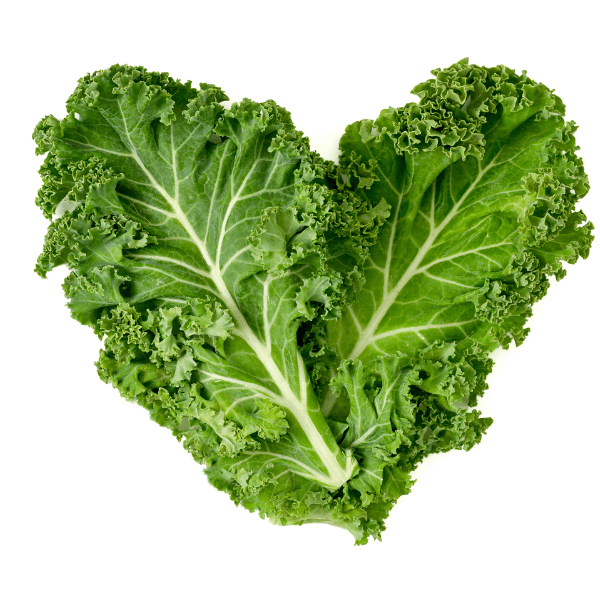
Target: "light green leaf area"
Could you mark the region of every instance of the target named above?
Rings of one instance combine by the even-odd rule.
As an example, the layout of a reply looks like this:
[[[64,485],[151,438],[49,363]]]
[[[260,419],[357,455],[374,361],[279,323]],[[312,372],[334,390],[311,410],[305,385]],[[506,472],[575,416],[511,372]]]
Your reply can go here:
[[[591,241],[591,226],[582,214],[573,210],[575,202],[588,191],[587,179],[579,158],[575,155],[574,124],[565,122],[562,102],[545,87],[505,68],[483,69],[462,62],[436,74],[436,78],[416,88],[421,103],[383,111],[376,121],[361,121],[349,126],[341,142],[342,164],[356,193],[372,203],[384,200],[392,207],[365,267],[366,282],[353,305],[347,308],[341,320],[327,323],[327,341],[340,359],[369,361],[379,356],[400,352],[409,355],[436,342],[476,343],[488,352],[513,340],[520,344],[528,331],[523,327],[531,312],[531,305],[546,293],[549,276],[563,277],[562,261],[571,262],[587,255]],[[344,414],[349,408],[330,391],[324,402],[324,414]]]
[[[360,267],[366,254],[361,236],[368,238],[374,225],[369,206],[333,189],[334,167],[309,151],[307,140],[295,130],[287,112],[271,101],[260,104],[246,100],[225,110],[220,102],[227,98],[219,89],[205,84],[198,90],[159,74],[126,67],[117,67],[83,78],[67,104],[68,116],[61,121],[47,116],[33,134],[42,153],[49,152],[42,172],[45,182],[37,201],[49,217],[55,213],[37,269],[42,275],[60,263],[72,268],[64,286],[74,318],[92,327],[106,342],[97,366],[101,377],[150,410],[152,417],[181,437],[196,459],[235,480],[243,469],[264,486],[290,472],[330,491],[338,488],[356,472],[356,459],[338,446],[316,400],[296,339],[297,328],[306,318],[336,316],[360,281]],[[346,268],[333,270],[331,264],[342,259]]]

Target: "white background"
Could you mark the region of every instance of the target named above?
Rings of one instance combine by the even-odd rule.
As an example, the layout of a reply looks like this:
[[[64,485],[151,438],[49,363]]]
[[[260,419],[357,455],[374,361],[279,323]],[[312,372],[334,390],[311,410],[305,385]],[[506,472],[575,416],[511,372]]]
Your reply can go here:
[[[354,548],[349,533],[322,525],[278,528],[237,507],[207,483],[201,469],[168,433],[149,420],[145,413],[98,380],[94,365],[100,343],[90,331],[70,319],[60,287],[64,269],[43,281],[32,272],[47,224],[33,201],[40,183],[31,131],[46,113],[64,117],[64,103],[81,75],[120,62],[168,71],[175,77],[219,84],[233,98],[273,99],[290,110],[296,123],[323,155],[335,159],[337,141],[348,123],[413,99],[408,92],[434,69],[468,56],[472,62],[491,66],[502,62],[556,89],[580,128],[578,139],[593,188],[581,207],[600,225],[597,20],[586,2],[313,2],[123,2],[15,2],[3,9],[1,109],[2,231],[0,466],[0,597],[6,600],[233,598],[349,598],[462,599],[599,598],[598,443],[600,432],[598,279],[600,275],[600,244],[536,305],[530,336],[522,347],[499,354],[482,407],[496,421],[479,448],[433,457],[418,470],[416,487],[394,508],[382,541]]]

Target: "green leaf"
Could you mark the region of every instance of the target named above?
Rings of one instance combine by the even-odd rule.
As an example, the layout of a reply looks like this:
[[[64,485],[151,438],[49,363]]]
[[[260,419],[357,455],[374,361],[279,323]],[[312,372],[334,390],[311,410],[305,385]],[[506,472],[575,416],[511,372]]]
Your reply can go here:
[[[493,349],[524,341],[532,305],[547,292],[550,277],[563,278],[564,265],[588,256],[592,227],[575,205],[588,191],[588,183],[573,135],[577,127],[564,120],[564,105],[548,88],[502,66],[485,70],[462,60],[414,89],[421,100],[350,125],[341,141],[340,167],[320,158],[293,125],[289,113],[274,103],[245,100],[224,109],[225,94],[213,85],[176,82],[166,74],[118,65],[82,78],[67,103],[67,118],[44,117],[33,132],[39,154],[47,154],[40,171],[43,183],[36,202],[51,223],[35,270],[42,276],[61,264],[70,268],[64,287],[73,318],[91,327],[104,343],[97,365],[100,377],[143,407],[158,424],[167,427],[205,469],[211,483],[241,505],[278,524],[327,523],[349,530],[360,545],[380,536],[391,507],[413,486],[412,471],[430,454],[474,447],[492,423],[475,409],[493,364],[489,356]]]
[[[437,340],[448,342],[470,339],[488,351],[523,341],[532,304],[546,293],[550,276],[563,277],[562,261],[573,262],[589,253],[592,227],[581,213],[573,212],[574,205],[589,189],[572,133],[576,127],[563,119],[564,105],[548,88],[504,67],[485,69],[462,62],[442,71],[434,71],[436,78],[414,88],[422,101],[399,109],[385,109],[377,120],[350,124],[341,142],[341,162],[356,193],[373,204],[383,200],[391,207],[390,216],[381,228],[365,270],[365,285],[339,321],[327,323],[327,341],[339,358],[364,361],[400,351],[409,355]],[[331,392],[325,401],[324,414],[335,414],[337,399]]]
[[[202,462],[210,461],[210,447],[216,456],[235,456],[258,471],[266,461],[334,490],[352,476],[357,462],[338,446],[319,407],[295,338],[299,324],[309,316],[337,314],[353,293],[378,216],[352,194],[334,190],[335,168],[310,151],[306,139],[294,129],[288,113],[271,101],[260,104],[247,99],[225,111],[220,102],[227,97],[216,87],[202,84],[199,90],[163,75],[136,68],[115,66],[83,78],[67,104],[68,116],[61,121],[49,116],[39,123],[34,135],[41,153],[50,152],[42,171],[45,180],[39,202],[48,217],[55,213],[37,269],[43,275],[57,265],[66,264],[72,269],[65,286],[73,316],[105,338],[105,346],[98,365],[101,376],[127,396],[148,407],[153,417],[180,437],[191,437],[188,446]],[[331,265],[338,257],[343,247],[347,271],[339,273]],[[328,252],[328,241],[338,241],[334,256]]]
[[[385,109],[376,121],[363,120],[349,126],[341,141],[342,185],[373,205],[384,203],[389,209],[365,267],[365,283],[339,320],[315,324],[303,332],[304,353],[322,401],[322,411],[344,436],[339,443],[352,449],[359,463],[359,472],[347,484],[347,495],[377,514],[374,537],[383,529],[383,520],[396,499],[410,490],[410,474],[427,455],[459,448],[468,450],[479,442],[492,421],[473,408],[488,385],[484,382],[492,367],[489,353],[514,341],[520,345],[528,331],[525,326],[533,304],[547,292],[550,277],[563,278],[564,265],[588,256],[592,226],[574,206],[588,191],[588,183],[573,135],[576,126],[564,119],[564,105],[548,88],[504,67],[485,69],[460,61],[414,89],[421,101],[398,109]]]

